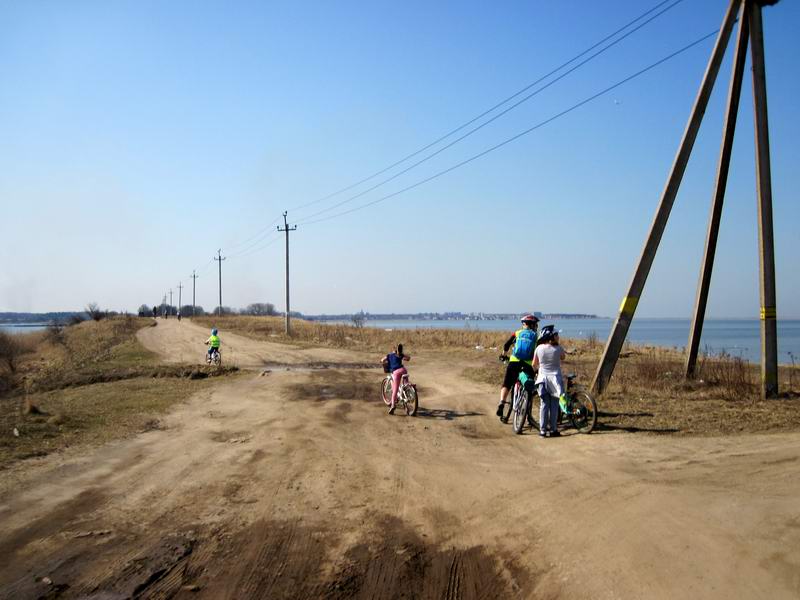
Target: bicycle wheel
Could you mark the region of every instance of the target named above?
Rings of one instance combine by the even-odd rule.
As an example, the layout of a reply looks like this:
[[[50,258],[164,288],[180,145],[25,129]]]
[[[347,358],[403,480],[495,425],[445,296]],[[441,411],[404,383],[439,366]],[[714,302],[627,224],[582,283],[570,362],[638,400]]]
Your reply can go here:
[[[382,398],[384,402],[387,406],[391,406],[392,385],[392,381],[391,377],[385,377],[382,382],[381,387],[381,392]]]
[[[407,416],[415,416],[418,408],[418,396],[416,387],[410,384],[404,387],[404,405]]]
[[[588,434],[594,429],[597,419],[597,410],[596,403],[592,396],[584,391],[577,391],[572,394],[569,418],[572,424],[579,432]]]
[[[513,408],[514,412],[512,427],[516,434],[521,434],[524,428],[527,418],[529,401],[530,401],[528,390],[522,389],[515,400]]]

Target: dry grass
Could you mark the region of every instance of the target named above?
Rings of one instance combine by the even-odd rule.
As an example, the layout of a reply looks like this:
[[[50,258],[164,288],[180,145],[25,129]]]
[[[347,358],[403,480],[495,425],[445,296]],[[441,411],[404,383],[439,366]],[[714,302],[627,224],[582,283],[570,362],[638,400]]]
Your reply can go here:
[[[100,444],[145,430],[160,428],[158,417],[180,402],[211,384],[207,381],[192,381],[184,379],[138,378],[33,394],[27,397],[28,405],[36,406],[37,412],[26,414],[26,402],[22,399],[0,401],[0,471],[18,460],[45,455],[74,446],[88,446]]]
[[[759,397],[760,367],[732,357],[704,358],[699,362],[698,377],[694,380],[687,380],[683,377],[685,356],[675,350],[645,347],[631,347],[621,356],[610,384],[603,396],[598,399],[599,421],[597,432],[618,431],[689,435],[717,435],[734,433],[792,431],[800,430],[800,390],[790,387],[797,378],[790,367],[780,367],[780,379],[783,384],[781,398],[762,402]],[[564,346],[571,352],[563,371],[578,374],[578,382],[587,388],[591,383],[603,348],[592,348],[590,342],[564,340]],[[487,355],[479,360],[475,368],[465,371],[466,377],[498,387],[506,367]]]
[[[14,373],[5,372],[9,385],[4,394],[0,393],[0,471],[19,459],[43,455],[75,445],[100,443],[154,426],[158,415],[210,384],[200,379],[235,371],[229,368],[220,370],[187,366],[161,365],[155,356],[140,345],[135,334],[148,320],[121,317],[86,322],[61,330],[58,335],[46,332],[16,336],[29,350],[20,360]]]
[[[476,346],[487,348],[500,346],[510,334],[463,328],[455,329],[437,329],[423,328],[388,331],[369,327],[360,327],[350,324],[328,324],[298,319],[292,319],[292,335],[288,338],[284,332],[284,320],[279,317],[225,316],[221,317],[202,317],[194,320],[204,325],[230,331],[256,339],[287,342],[297,344],[319,345],[357,350],[385,352],[400,342],[409,350],[432,349],[474,350]]]

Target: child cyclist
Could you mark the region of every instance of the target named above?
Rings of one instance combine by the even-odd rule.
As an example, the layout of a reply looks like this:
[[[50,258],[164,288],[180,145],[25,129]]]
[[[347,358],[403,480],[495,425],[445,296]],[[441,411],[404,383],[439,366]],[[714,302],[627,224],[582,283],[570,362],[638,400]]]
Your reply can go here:
[[[520,372],[524,371],[532,381],[535,377],[532,362],[537,341],[537,331],[539,319],[529,313],[521,318],[522,328],[517,331],[505,342],[501,359],[505,358],[512,344],[515,348],[509,358],[500,394],[500,401],[497,408],[497,416],[503,418],[503,409],[510,390],[514,387]]]
[[[533,362],[533,367],[538,369],[536,383],[541,401],[540,412],[540,437],[552,437],[561,436],[556,426],[559,412],[559,401],[564,392],[561,362],[565,359],[566,353],[563,347],[559,345],[559,332],[555,330],[553,325],[547,325],[542,330],[540,337],[540,343],[535,350]]]
[[[207,354],[207,363],[211,363],[212,356],[215,350],[219,352],[221,341],[216,328],[211,329],[211,335],[205,343],[209,348]]]
[[[403,344],[398,344],[394,352],[390,353],[383,357],[382,362],[388,371],[392,376],[392,391],[389,414],[393,414],[395,410],[396,401],[399,387],[402,376],[407,374],[407,369],[403,366],[403,362],[411,359],[410,355],[403,354]]]

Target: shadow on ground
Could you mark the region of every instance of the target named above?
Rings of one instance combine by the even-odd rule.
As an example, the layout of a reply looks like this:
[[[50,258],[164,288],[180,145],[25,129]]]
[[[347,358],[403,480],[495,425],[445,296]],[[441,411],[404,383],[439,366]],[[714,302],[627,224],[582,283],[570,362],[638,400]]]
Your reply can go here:
[[[483,413],[472,411],[461,411],[439,408],[429,408],[419,407],[417,414],[417,417],[443,420],[450,421],[460,418],[482,416],[485,414]]]

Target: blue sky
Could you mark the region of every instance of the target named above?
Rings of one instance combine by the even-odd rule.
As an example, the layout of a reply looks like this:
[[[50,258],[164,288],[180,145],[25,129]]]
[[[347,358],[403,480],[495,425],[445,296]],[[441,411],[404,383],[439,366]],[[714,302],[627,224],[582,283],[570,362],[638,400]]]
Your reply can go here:
[[[217,303],[215,249],[223,249],[224,304],[238,306],[262,300],[283,305],[284,248],[277,236],[255,237],[287,209],[299,228],[292,236],[292,308],[306,312],[518,311],[533,310],[614,314],[627,287],[675,153],[712,46],[709,39],[654,70],[485,157],[397,197],[326,222],[304,224],[303,219],[364,189],[366,185],[304,209],[295,209],[372,174],[453,129],[590,46],[658,2],[612,2],[228,2],[0,2],[0,193],[4,239],[0,252],[0,311],[76,309],[92,301],[116,310],[154,303],[198,269],[198,303],[210,309]],[[719,27],[727,3],[721,0],[684,0],[640,31],[469,138],[386,185],[341,207],[353,207],[406,187],[542,121]],[[798,246],[798,72],[800,9],[794,1],[764,10],[771,139],[779,317],[800,318],[800,279],[794,264]],[[731,56],[729,51],[637,316],[689,316],[693,304],[716,165]],[[709,306],[710,317],[758,316],[757,233],[751,91],[748,67]]]

